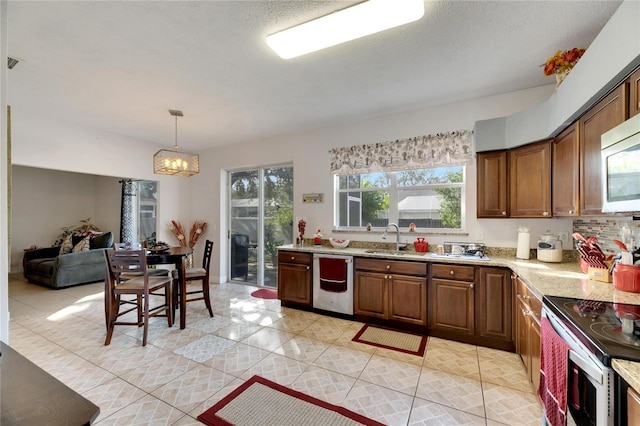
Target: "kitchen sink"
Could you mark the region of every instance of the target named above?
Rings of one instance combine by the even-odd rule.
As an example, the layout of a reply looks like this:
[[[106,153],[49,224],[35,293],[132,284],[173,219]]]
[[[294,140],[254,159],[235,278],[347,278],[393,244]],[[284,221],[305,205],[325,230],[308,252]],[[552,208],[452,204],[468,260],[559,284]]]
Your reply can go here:
[[[364,251],[364,253],[371,254],[380,254],[389,255],[400,256],[404,255],[409,253],[408,252],[404,252],[392,250],[385,250],[381,249],[377,250],[372,249],[368,249]]]

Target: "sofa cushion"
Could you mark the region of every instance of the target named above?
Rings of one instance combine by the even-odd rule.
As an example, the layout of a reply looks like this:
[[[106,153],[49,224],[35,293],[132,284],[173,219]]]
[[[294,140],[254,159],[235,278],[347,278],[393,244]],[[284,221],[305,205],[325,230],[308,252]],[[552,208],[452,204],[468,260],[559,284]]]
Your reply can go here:
[[[59,255],[63,255],[66,254],[71,253],[74,245],[72,239],[73,235],[72,234],[68,234],[68,235],[64,237],[62,244],[60,247],[60,250]]]
[[[102,234],[94,236],[90,241],[90,249],[106,248],[110,248],[113,244],[113,235],[110,231]]]
[[[89,251],[90,249],[90,236],[87,236],[84,238],[73,247],[72,252],[73,253],[77,253],[83,251]]]

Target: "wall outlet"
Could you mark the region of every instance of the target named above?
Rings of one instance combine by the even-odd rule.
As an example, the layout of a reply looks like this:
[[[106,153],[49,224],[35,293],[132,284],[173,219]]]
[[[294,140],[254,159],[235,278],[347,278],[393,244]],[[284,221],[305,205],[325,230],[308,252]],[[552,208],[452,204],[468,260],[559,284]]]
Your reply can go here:
[[[568,232],[559,232],[559,237],[560,241],[564,242],[568,242]]]

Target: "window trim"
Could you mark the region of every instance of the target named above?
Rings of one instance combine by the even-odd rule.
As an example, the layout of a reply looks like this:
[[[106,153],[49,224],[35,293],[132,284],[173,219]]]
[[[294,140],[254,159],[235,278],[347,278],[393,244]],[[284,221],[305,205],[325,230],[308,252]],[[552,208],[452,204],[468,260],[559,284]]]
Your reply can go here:
[[[416,189],[451,188],[459,187],[461,192],[460,209],[461,221],[460,228],[422,228],[416,227],[416,231],[422,233],[437,234],[468,233],[467,226],[466,207],[467,175],[469,168],[464,164],[460,164],[456,167],[462,167],[462,182],[446,183],[440,183],[427,185],[405,186],[401,187],[397,185],[397,173],[414,170],[410,169],[384,172],[390,174],[390,185],[386,187],[354,188],[347,188],[341,189],[339,186],[339,179],[349,175],[341,174],[334,174],[334,209],[333,230],[340,232],[357,232],[366,231],[366,225],[358,227],[356,226],[339,226],[340,212],[340,194],[352,192],[389,192],[389,221],[397,224],[399,220],[398,203],[398,191],[406,189]],[[400,232],[408,232],[409,227],[400,227]],[[376,232],[383,229],[380,227],[371,227],[372,231]],[[432,168],[452,167],[450,166],[438,166],[434,167],[425,167],[425,169]],[[376,172],[357,173],[357,175],[371,174]]]

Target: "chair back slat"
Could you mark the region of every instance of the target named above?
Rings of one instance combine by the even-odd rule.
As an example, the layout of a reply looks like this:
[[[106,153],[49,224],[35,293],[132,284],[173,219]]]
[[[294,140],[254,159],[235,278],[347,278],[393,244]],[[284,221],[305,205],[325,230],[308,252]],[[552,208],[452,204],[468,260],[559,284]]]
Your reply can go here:
[[[207,240],[206,240],[204,253],[203,258],[202,267],[207,271],[209,271],[210,264],[212,253],[213,245],[213,241]]]
[[[144,276],[145,286],[148,286],[147,264],[145,250],[110,250],[105,250],[105,255],[107,263],[107,270],[110,280],[113,280],[115,284],[119,283],[121,274],[139,273],[142,278]]]

